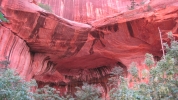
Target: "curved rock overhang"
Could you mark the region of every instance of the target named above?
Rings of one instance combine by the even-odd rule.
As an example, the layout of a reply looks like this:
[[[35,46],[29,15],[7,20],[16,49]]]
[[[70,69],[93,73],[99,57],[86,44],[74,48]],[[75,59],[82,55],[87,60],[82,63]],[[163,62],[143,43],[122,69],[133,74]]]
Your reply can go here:
[[[18,70],[16,71],[27,80],[34,78],[38,81],[39,85],[50,84],[60,87],[61,86],[67,87],[69,88],[77,86],[84,82],[99,84],[106,86],[108,76],[111,70],[115,65],[124,68],[126,77],[127,75],[127,69],[131,62],[137,62],[140,70],[144,67],[143,62],[145,53],[151,53],[157,58],[162,56],[158,27],[161,29],[164,42],[168,41],[166,32],[172,31],[174,36],[177,38],[178,30],[177,32],[178,24],[178,2],[174,0],[162,0],[162,2],[151,1],[149,4],[152,8],[151,10],[147,10],[147,6],[141,6],[134,10],[117,13],[109,16],[106,16],[100,19],[91,21],[91,20],[86,23],[82,23],[66,19],[51,13],[47,13],[36,5],[23,0],[0,0],[0,4],[2,8],[2,12],[9,21],[9,23],[1,23],[0,30],[0,49],[1,61],[5,61],[7,60],[11,62],[9,66],[10,67]],[[157,6],[162,4],[163,6]],[[165,6],[163,4],[169,4]],[[74,91],[69,89],[67,90]]]

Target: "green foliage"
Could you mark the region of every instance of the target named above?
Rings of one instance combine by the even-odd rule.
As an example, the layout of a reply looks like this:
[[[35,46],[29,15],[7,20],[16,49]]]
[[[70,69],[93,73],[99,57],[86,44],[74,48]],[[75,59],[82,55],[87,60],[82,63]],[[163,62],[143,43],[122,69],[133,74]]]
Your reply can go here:
[[[133,91],[130,91],[129,86],[128,88],[127,80],[122,77],[120,77],[120,84],[116,87],[111,89],[109,93],[110,93],[110,99],[113,100],[130,100],[128,99],[132,97],[133,96],[129,94],[133,94]]]
[[[76,100],[101,100],[102,92],[101,88],[95,85],[90,85],[86,83],[83,83],[83,85],[80,89],[80,87],[76,87],[77,90],[75,94],[76,96]]]
[[[76,98],[74,99],[71,95],[63,96],[59,96],[60,92],[58,91],[54,88],[48,86],[48,85],[43,87],[43,88],[36,89],[36,92],[34,93],[30,92],[30,87],[35,86],[36,86],[36,81],[26,82],[16,73],[12,70],[11,69],[7,69],[7,70],[1,73],[0,76],[0,100],[97,100],[101,100],[102,91],[101,88],[95,85],[89,85],[86,83],[85,82],[81,88],[77,87],[76,86],[77,90],[75,94],[76,96]]]
[[[154,60],[153,55],[152,55],[148,53],[145,54],[145,59],[144,63],[150,68],[151,67],[155,64]]]
[[[178,57],[177,59],[178,53],[178,42],[176,41],[172,41],[171,46],[170,44],[170,48],[166,43],[164,45],[166,46],[166,50],[168,55],[173,58],[175,59],[173,60],[177,61],[175,63],[177,64]]]
[[[50,6],[46,4],[40,3],[38,3],[38,6],[42,8],[48,12],[52,12],[52,10]]]
[[[144,78],[148,77],[149,73],[150,72],[146,69],[142,70],[141,74],[142,72],[142,78]]]
[[[61,96],[58,95],[61,93],[54,88],[50,87],[47,85],[43,87],[44,88],[37,89],[35,93],[34,92],[34,96],[35,100],[75,100],[71,98],[69,98],[67,99]]]
[[[0,100],[73,100],[75,99],[71,97],[73,96],[68,96],[64,97],[59,95],[60,92],[58,91],[54,88],[48,86],[44,86],[43,88],[38,89],[37,88],[35,93],[31,92],[31,87],[33,87],[37,85],[35,80],[31,80],[30,82],[27,82],[24,80],[14,71],[10,69],[8,69],[0,73]]]
[[[8,69],[4,72],[2,72],[2,74],[0,76],[0,100],[31,100],[32,98],[32,93],[30,91],[30,86],[33,86],[33,84],[28,82],[26,82],[18,76],[19,75],[12,70]]]
[[[128,80],[122,77],[119,79],[121,79],[120,84],[118,87],[112,88],[110,92],[110,96],[111,100],[178,100],[178,56],[178,42],[176,41],[172,38],[171,41],[171,45],[165,44],[165,45],[167,52],[165,56],[165,59],[161,59],[155,66],[155,63],[153,57],[151,54],[146,54],[145,57],[146,57],[144,63],[150,68],[150,72],[146,69],[142,70],[142,75],[144,75],[144,78],[150,79],[148,83],[137,82],[134,82],[134,87],[130,87],[129,89],[127,82]],[[131,64],[129,71],[132,76],[135,77],[139,78],[137,69],[135,65],[136,64]]]
[[[134,78],[137,78],[138,76],[138,72],[137,65],[134,61],[133,64],[132,62],[128,71]]]
[[[119,77],[123,75],[123,68],[119,67],[114,67],[113,69],[112,67],[110,74],[110,78],[108,80],[108,85],[112,88],[114,86],[118,86],[118,82],[120,81]]]
[[[171,41],[174,41],[173,33],[171,31],[167,33],[168,37]]]
[[[4,16],[2,12],[1,11],[1,7],[0,10],[0,22],[9,22]]]
[[[115,76],[119,76],[123,74],[123,68],[119,67],[114,67],[113,69],[112,67],[110,74]]]
[[[1,11],[0,14],[0,23],[1,21],[4,22],[8,22],[8,21],[4,16]]]

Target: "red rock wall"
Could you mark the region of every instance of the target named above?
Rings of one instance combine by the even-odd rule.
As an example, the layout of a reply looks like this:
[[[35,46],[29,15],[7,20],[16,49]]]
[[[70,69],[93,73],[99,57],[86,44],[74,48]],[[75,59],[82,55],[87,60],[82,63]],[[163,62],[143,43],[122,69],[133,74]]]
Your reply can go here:
[[[30,49],[24,40],[14,34],[12,31],[5,27],[1,26],[0,27],[0,61],[8,61],[11,63],[7,66],[4,64],[0,63],[0,68],[11,68],[16,70],[18,74],[24,78],[24,79],[28,81],[34,77],[39,80],[46,81],[45,79],[47,79],[47,81],[56,82],[63,80],[64,80],[63,76],[59,73],[57,71],[53,71],[51,70],[53,69],[54,66],[52,62],[49,61],[48,56],[42,53],[34,53],[30,51]],[[53,75],[56,77],[49,77],[51,76],[47,74],[50,72],[53,72]],[[39,75],[44,75],[42,76]],[[46,70],[47,69],[49,70]]]
[[[49,84],[52,86],[60,88],[63,85],[63,90],[73,92],[75,88],[73,87],[80,85],[84,81],[102,85],[107,91],[107,78],[111,68],[115,66],[122,66],[126,71],[132,61],[139,63],[138,64],[138,69],[141,70],[145,67],[143,63],[145,53],[151,53],[156,57],[161,57],[162,54],[158,29],[160,27],[165,43],[167,40],[166,33],[172,30],[176,37],[178,33],[178,20],[177,11],[178,13],[177,2],[169,0],[165,2],[169,4],[165,9],[165,6],[156,7],[149,11],[148,6],[138,8],[134,10],[129,10],[126,8],[125,12],[112,15],[113,10],[109,10],[109,5],[113,7],[113,3],[120,0],[105,0],[99,2],[96,0],[81,0],[80,2],[76,0],[59,0],[58,3],[62,3],[58,10],[57,6],[57,2],[47,2],[52,5],[56,5],[54,9],[55,11],[59,10],[60,17],[54,14],[48,13],[36,5],[22,0],[0,0],[0,4],[2,7],[2,11],[7,18],[9,19],[10,23],[1,23],[0,32],[0,49],[1,61],[6,60],[6,58],[11,62],[9,67],[16,68],[19,74],[29,80],[34,77],[42,87],[45,84]],[[102,8],[101,12],[104,12],[97,18],[97,8]],[[76,22],[76,21],[83,22],[90,20],[94,20],[85,24]],[[87,8],[86,5],[88,1],[91,7]],[[151,6],[156,6],[158,2],[154,3]],[[126,7],[127,3],[122,5]],[[95,20],[98,18],[102,19]],[[120,9],[121,11],[125,9]]]
[[[8,61],[6,60],[10,61],[10,63],[8,67],[15,69],[17,69],[17,71],[22,77],[27,78],[31,70],[32,64],[33,60],[32,62],[32,57],[30,51],[30,50],[25,41],[20,38],[12,33],[11,30],[8,29],[2,26],[0,26],[0,60],[3,61]],[[1,64],[1,66],[5,67],[6,66]]]
[[[102,18],[106,16],[108,16],[112,14],[124,12],[124,11],[128,10],[127,6],[130,6],[130,0],[35,0],[38,2],[45,3],[43,4],[48,4],[52,9],[54,13],[58,15],[67,19],[74,20],[80,22],[86,22],[91,21]],[[134,0],[139,4],[143,1],[141,0]],[[148,1],[150,0],[146,0],[144,1]]]

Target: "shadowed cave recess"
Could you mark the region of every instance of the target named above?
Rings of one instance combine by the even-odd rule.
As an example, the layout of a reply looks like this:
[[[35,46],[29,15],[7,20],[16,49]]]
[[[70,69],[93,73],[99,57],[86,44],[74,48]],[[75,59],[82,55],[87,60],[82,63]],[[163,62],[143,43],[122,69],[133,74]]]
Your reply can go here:
[[[145,66],[143,63],[146,53],[152,53],[156,61],[158,61],[162,55],[160,40],[158,29],[158,27],[161,29],[163,42],[168,42],[167,36],[167,32],[172,31],[176,39],[178,35],[178,2],[175,0],[134,0],[139,4],[135,9],[131,10],[127,9],[130,4],[130,0],[34,0],[17,0],[0,0],[0,5],[2,9],[2,12],[9,21],[9,23],[0,23],[0,61],[10,61],[9,67],[14,69],[26,80],[35,79],[37,82],[39,87],[43,87],[44,85],[48,85],[61,91],[62,94],[69,93],[73,93],[76,91],[75,86],[82,86],[83,82],[86,82],[90,84],[95,84],[101,86],[106,94],[109,89],[107,85],[111,69],[115,67],[121,67],[124,71],[123,76],[129,78],[130,76],[127,71],[127,70],[132,62],[136,62],[139,70],[143,69]],[[35,2],[47,4],[51,7],[52,12],[48,12],[38,6]],[[142,5],[139,3],[143,1],[146,2]],[[153,9],[148,9],[148,5],[152,8]],[[6,66],[2,65],[0,66],[4,67]]]

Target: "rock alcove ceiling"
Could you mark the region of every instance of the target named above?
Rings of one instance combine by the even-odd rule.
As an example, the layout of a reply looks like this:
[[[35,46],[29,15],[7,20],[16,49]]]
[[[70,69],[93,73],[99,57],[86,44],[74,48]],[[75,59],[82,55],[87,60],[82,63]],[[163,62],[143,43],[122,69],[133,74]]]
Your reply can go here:
[[[155,59],[159,59],[162,55],[158,27],[161,29],[163,40],[164,42],[168,41],[166,32],[172,31],[176,39],[178,32],[177,30],[178,26],[178,1],[174,0],[145,0],[143,5],[140,4],[141,0],[135,0],[140,5],[132,10],[128,10],[127,6],[130,5],[130,0],[55,0],[36,0],[36,2],[41,2],[49,5],[52,7],[53,13],[48,13],[30,0],[0,0],[0,5],[5,16],[9,21],[9,23],[0,23],[0,61],[11,61],[8,67],[16,69],[18,73],[28,81],[33,78],[37,80],[40,87],[47,84],[65,91],[72,92],[75,86],[80,86],[84,82],[88,82],[94,84],[101,84],[107,91],[107,79],[109,76],[110,70],[115,66],[123,67],[125,71],[124,75],[129,78],[126,70],[131,62],[138,62],[138,69],[144,68],[143,62],[145,53],[150,53],[154,55]],[[1,64],[2,68],[6,65]]]

